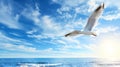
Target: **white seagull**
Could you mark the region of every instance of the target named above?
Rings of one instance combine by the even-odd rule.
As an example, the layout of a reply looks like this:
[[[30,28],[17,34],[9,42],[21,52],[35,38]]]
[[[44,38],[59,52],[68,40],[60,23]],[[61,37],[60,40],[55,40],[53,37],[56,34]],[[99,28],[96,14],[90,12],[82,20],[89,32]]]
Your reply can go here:
[[[92,14],[89,18],[87,23],[83,31],[80,31],[76,30],[65,35],[65,37],[70,36],[74,36],[80,34],[89,35],[98,36],[93,32],[92,31],[92,30],[96,23],[102,13],[104,9],[104,3],[103,3],[99,6],[98,7]]]

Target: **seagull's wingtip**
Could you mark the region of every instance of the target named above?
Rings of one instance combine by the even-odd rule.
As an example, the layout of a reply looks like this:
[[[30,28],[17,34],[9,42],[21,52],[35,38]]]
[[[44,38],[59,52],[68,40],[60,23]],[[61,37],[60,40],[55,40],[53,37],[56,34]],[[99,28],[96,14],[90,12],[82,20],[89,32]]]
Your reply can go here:
[[[105,6],[105,3],[103,3],[105,2],[101,3],[101,5],[104,9]]]
[[[67,37],[70,36],[68,35],[70,34],[67,34],[63,36]]]

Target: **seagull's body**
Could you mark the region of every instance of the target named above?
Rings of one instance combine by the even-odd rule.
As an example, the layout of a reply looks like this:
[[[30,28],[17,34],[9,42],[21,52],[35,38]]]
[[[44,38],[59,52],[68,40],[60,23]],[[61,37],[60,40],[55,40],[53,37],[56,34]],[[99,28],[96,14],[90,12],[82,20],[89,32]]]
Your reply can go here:
[[[76,30],[65,35],[65,37],[70,36],[74,36],[80,34],[90,35],[97,36],[93,31],[92,33],[92,30],[96,23],[102,13],[104,9],[104,3],[102,3],[92,14],[89,18],[87,23],[83,31],[80,31]]]

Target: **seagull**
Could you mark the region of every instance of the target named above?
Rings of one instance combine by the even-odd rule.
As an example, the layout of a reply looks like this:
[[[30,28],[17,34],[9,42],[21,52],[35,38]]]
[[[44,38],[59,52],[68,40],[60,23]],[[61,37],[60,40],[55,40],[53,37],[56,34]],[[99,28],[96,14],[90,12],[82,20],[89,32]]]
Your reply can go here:
[[[64,34],[65,37],[78,35],[79,34],[90,35],[97,36],[96,33],[95,34],[92,30],[96,23],[102,13],[104,9],[104,3],[101,3],[100,6],[98,6],[96,10],[93,12],[89,18],[87,23],[83,31],[76,30],[65,35]]]

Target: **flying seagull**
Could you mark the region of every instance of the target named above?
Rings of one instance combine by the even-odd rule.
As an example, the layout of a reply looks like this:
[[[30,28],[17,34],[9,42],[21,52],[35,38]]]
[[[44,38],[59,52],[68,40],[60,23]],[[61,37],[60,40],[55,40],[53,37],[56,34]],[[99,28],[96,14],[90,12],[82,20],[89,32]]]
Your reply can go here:
[[[97,8],[92,14],[89,18],[87,23],[83,31],[76,30],[65,35],[65,37],[78,35],[79,34],[89,35],[98,36],[93,32],[92,31],[92,30],[96,23],[102,13],[104,9],[104,3],[101,4],[101,5],[97,7]]]

